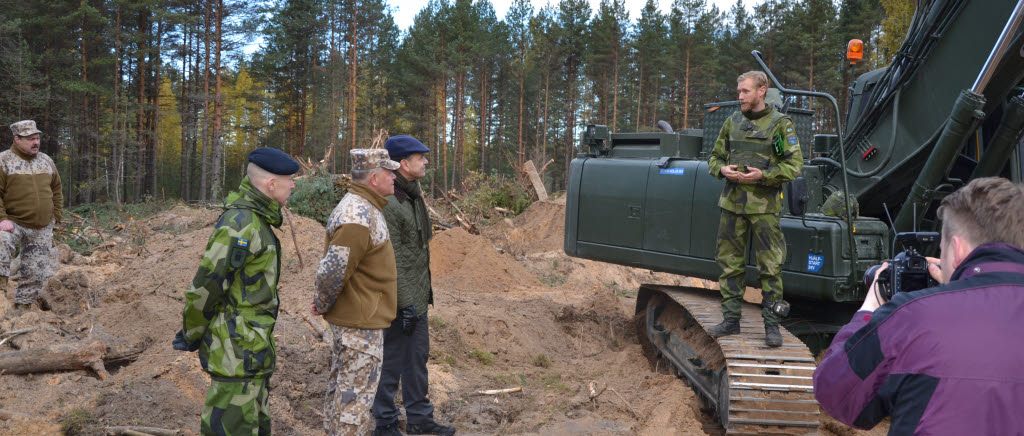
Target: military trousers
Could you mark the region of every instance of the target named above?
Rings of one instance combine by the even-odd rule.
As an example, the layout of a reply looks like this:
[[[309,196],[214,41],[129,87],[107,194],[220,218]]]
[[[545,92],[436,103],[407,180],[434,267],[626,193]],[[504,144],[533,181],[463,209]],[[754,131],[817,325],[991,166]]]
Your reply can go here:
[[[328,436],[361,436],[373,429],[373,422],[369,414],[380,378],[383,353],[383,329],[359,329],[330,324],[333,337],[333,355],[325,402],[323,424],[325,432]]]
[[[769,304],[783,298],[783,287],[781,273],[781,266],[786,256],[786,247],[780,224],[780,215],[776,213],[758,214],[737,214],[722,208],[719,228],[717,254],[717,262],[722,271],[719,281],[720,290],[722,297],[722,312],[725,320],[739,320],[741,316],[742,299],[746,286],[746,263],[747,241],[751,239],[757,263],[762,294],[762,315],[766,325],[779,325],[780,318],[769,308]]]
[[[269,413],[269,378],[246,378],[232,379],[219,377],[211,379],[211,385],[203,408],[200,434],[214,436],[263,436],[271,434],[271,419]]]
[[[399,411],[394,401],[400,382],[402,389],[402,396],[408,424],[422,424],[432,421],[434,408],[427,396],[429,387],[427,365],[429,354],[429,330],[427,313],[417,316],[416,326],[411,335],[403,333],[401,320],[396,318],[384,334],[383,367],[381,377],[372,408],[372,413],[378,426],[387,425],[398,421]]]
[[[17,247],[20,247],[20,276],[15,294],[15,304],[32,304],[43,289],[48,278],[53,276],[55,272],[55,266],[50,254],[53,247],[53,223],[47,226],[39,229],[22,226],[13,222],[14,228],[13,232],[0,231],[0,276],[11,277],[11,265]]]

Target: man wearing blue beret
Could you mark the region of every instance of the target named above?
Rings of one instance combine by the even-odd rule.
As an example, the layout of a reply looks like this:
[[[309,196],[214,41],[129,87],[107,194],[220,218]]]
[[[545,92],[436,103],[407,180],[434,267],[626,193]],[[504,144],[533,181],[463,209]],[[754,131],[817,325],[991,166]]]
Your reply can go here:
[[[183,313],[183,327],[172,342],[175,349],[189,352],[198,350],[201,366],[212,378],[202,413],[201,430],[202,435],[269,435],[271,422],[268,406],[269,379],[275,369],[276,355],[273,332],[279,307],[277,287],[281,268],[281,246],[271,227],[280,227],[282,222],[281,207],[285,205],[294,187],[293,177],[300,165],[285,153],[272,148],[258,148],[249,154],[247,172],[237,191],[229,194],[223,204],[224,211],[217,222],[190,288],[185,293],[186,303]]]
[[[397,288],[397,316],[384,333],[383,367],[372,409],[377,425],[374,436],[401,436],[397,423],[399,411],[394,402],[400,380],[407,419],[406,432],[412,434],[455,435],[455,427],[437,424],[433,418],[433,406],[428,397],[428,379],[427,362],[429,354],[429,340],[427,316],[428,305],[433,303],[429,258],[429,243],[432,236],[431,224],[418,180],[425,176],[429,149],[415,138],[405,135],[389,137],[385,145],[391,160],[399,162],[400,166],[396,173],[394,194],[388,197],[388,202],[383,211],[393,245],[398,275]]]

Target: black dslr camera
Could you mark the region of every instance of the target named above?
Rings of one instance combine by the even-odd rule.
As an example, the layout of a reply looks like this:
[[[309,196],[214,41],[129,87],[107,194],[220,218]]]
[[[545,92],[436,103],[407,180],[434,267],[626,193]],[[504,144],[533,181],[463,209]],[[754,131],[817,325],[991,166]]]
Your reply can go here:
[[[935,286],[938,284],[931,276],[928,270],[928,262],[924,256],[919,254],[919,250],[938,242],[940,235],[936,232],[906,232],[897,234],[896,239],[903,247],[903,251],[894,256],[889,266],[880,273],[877,280],[880,296],[888,302],[896,293],[913,291]],[[870,289],[876,273],[882,265],[874,265],[865,272],[864,279],[865,289]]]

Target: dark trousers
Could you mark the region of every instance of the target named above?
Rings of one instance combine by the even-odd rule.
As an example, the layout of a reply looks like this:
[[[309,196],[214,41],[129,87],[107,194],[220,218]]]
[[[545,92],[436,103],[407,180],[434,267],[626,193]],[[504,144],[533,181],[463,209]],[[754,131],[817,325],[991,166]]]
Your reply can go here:
[[[427,362],[429,354],[429,334],[427,314],[419,315],[415,330],[408,336],[403,333],[400,320],[396,318],[385,332],[383,356],[383,366],[381,376],[373,405],[371,410],[378,426],[388,425],[397,421],[399,413],[394,400],[401,379],[403,402],[406,410],[407,422],[411,424],[421,424],[431,421],[434,408],[427,397],[428,391],[428,383]]]

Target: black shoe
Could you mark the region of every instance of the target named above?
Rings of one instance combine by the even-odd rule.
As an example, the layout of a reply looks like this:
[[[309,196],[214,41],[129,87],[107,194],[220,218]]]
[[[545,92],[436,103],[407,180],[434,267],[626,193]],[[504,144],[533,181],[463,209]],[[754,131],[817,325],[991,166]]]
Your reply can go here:
[[[766,332],[765,341],[767,346],[772,347],[777,347],[781,346],[783,341],[778,325],[765,325],[765,334]]]
[[[377,425],[373,432],[373,436],[402,436],[402,433],[399,431],[397,422],[382,426]]]
[[[740,333],[740,327],[739,320],[724,320],[724,321],[710,328],[707,332],[711,337],[716,338],[729,335],[738,334]]]
[[[408,434],[426,434],[446,436],[454,436],[457,430],[452,426],[441,425],[433,421],[429,421],[421,424],[413,424],[407,423],[406,430]]]

